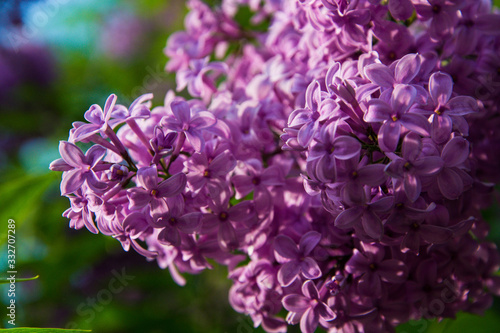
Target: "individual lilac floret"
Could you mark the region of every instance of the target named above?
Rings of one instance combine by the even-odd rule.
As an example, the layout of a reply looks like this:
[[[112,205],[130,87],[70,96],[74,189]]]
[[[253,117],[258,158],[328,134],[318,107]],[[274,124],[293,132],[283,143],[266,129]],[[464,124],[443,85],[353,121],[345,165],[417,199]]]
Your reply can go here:
[[[400,245],[400,248],[403,253],[410,251],[417,255],[419,254],[421,245],[436,244],[441,244],[447,242],[454,233],[449,229],[444,227],[426,223],[422,220],[406,220],[406,221],[391,225],[391,229],[404,235]]]
[[[337,317],[330,307],[321,300],[320,295],[314,282],[310,280],[306,280],[302,286],[302,294],[290,294],[284,297],[282,301],[284,308],[290,312],[287,316],[287,321],[290,323],[296,323],[300,317],[300,327],[302,332],[307,333],[314,333],[321,320],[328,321],[334,320]]]
[[[199,152],[203,150],[205,144],[205,140],[203,136],[203,131],[206,130],[217,123],[217,119],[211,112],[205,111],[194,111],[187,102],[178,100],[172,102],[170,106],[173,114],[173,116],[164,117],[161,121],[161,125],[166,129],[179,133],[183,133],[195,151]]]
[[[380,63],[374,63],[367,66],[363,69],[366,77],[373,83],[381,88],[383,92],[390,94],[395,87],[399,84],[410,84],[420,71],[421,65],[421,59],[419,54],[408,54],[403,57],[390,67]]]
[[[188,172],[187,177],[188,186],[194,195],[198,195],[209,184],[216,184],[219,182],[224,181],[227,175],[233,170],[236,165],[236,160],[233,155],[229,150],[225,150],[210,160],[205,152],[193,154],[190,159],[184,162]]]
[[[112,113],[115,109],[115,104],[117,99],[117,95],[112,94],[108,98],[105,103],[104,110],[99,105],[95,104],[90,107],[88,111],[85,112],[84,117],[89,123],[84,124],[78,127],[73,134],[73,141],[81,141],[97,133],[104,134],[109,130],[109,123]]]
[[[243,201],[233,206],[229,206],[229,198],[223,190],[218,194],[216,189],[213,189],[211,195],[214,201],[209,202],[209,207],[212,212],[211,214],[204,214],[202,221],[202,228],[201,233],[206,234],[216,232],[217,236],[217,240],[221,249],[228,251],[236,249],[239,244],[238,236],[235,229],[234,223],[239,226],[243,226],[246,222],[255,218],[255,213],[252,201]]]
[[[185,209],[184,200],[176,197],[166,199],[168,208],[168,212],[158,217],[152,225],[157,228],[162,228],[162,231],[158,235],[158,240],[162,243],[175,246],[181,246],[181,236],[180,232],[187,234],[192,234],[200,230],[201,224],[202,213],[196,212],[185,213]]]
[[[182,173],[176,174],[165,180],[160,182],[160,180],[156,166],[140,168],[137,173],[137,183],[140,187],[130,188],[127,193],[130,200],[129,207],[132,210],[137,210],[149,205],[150,205],[153,215],[164,213],[166,210],[166,203],[164,198],[176,196],[184,191],[186,184],[186,175]]]
[[[99,197],[89,192],[87,187],[84,184],[75,191],[73,196],[69,198],[70,200],[71,208],[67,209],[62,215],[70,219],[70,227],[76,229],[80,229],[85,226],[89,231],[95,234],[100,233],[95,225],[93,214],[101,210],[104,201]]]
[[[307,147],[310,143],[318,130],[320,122],[325,120],[331,115],[327,114],[322,114],[319,109],[322,98],[321,97],[321,91],[319,82],[316,81],[309,84],[306,91],[306,97],[305,95],[306,103],[305,108],[296,110],[290,114],[288,121],[288,127],[294,129],[298,129],[297,138],[298,143],[303,147]]]
[[[173,151],[175,142],[177,138],[177,133],[173,132],[170,132],[165,135],[164,131],[159,127],[155,127],[154,133],[155,133],[154,137],[149,142],[154,155],[153,159],[151,163],[154,164],[158,164],[166,156]]]
[[[106,149],[98,145],[93,146],[84,154],[76,145],[66,141],[60,141],[59,150],[62,158],[54,161],[50,164],[50,169],[54,171],[64,171],[60,187],[62,195],[66,195],[74,192],[81,187],[84,181],[90,189],[96,192],[103,192],[107,187],[107,183],[101,182],[96,172],[108,169],[111,165],[100,162],[106,153]]]
[[[310,149],[307,159],[307,168],[311,176],[318,180],[325,182],[335,181],[337,177],[336,160],[347,160],[359,155],[361,148],[361,144],[355,138],[345,135],[336,136],[337,126],[337,122],[331,122],[321,127],[317,140]]]
[[[253,200],[255,204],[255,207],[260,216],[268,214],[273,202],[272,196],[268,188],[284,185],[285,181],[283,173],[280,167],[276,165],[272,165],[267,168],[263,168],[262,163],[256,159],[251,159],[245,162],[245,163],[248,174],[241,174],[233,176],[231,180],[235,188],[236,193],[235,198],[240,200],[253,191]]]
[[[458,13],[459,5],[465,1],[435,0],[414,0],[414,6],[419,17],[422,21],[426,21],[430,20],[430,27],[429,31],[432,37],[444,37],[451,34],[459,18]]]
[[[387,154],[393,160],[386,166],[385,170],[391,177],[395,178],[402,179],[403,183],[403,189],[410,201],[415,202],[420,195],[422,188],[421,177],[428,176],[432,176],[438,173],[443,168],[443,160],[438,156],[425,156],[422,151],[423,147],[421,138],[416,133],[408,133],[403,140],[402,149],[402,157],[399,157],[394,154]]]
[[[204,101],[208,102],[211,96],[217,89],[215,84],[215,80],[218,75],[227,73],[228,69],[227,64],[222,62],[213,62],[209,63],[209,58],[207,57],[197,60],[192,60],[189,64],[190,68],[179,71],[176,77],[177,87],[177,91],[182,91],[187,86],[189,94],[194,97],[201,97]]]
[[[469,156],[469,143],[464,137],[453,137],[445,146],[441,154],[441,157],[444,163],[442,170],[437,176],[437,181],[439,189],[445,198],[451,200],[455,200],[461,195],[464,190],[464,182],[472,183],[472,180],[470,176],[460,168],[462,166]]]
[[[390,98],[390,104],[380,99],[376,99],[370,100],[368,110],[363,119],[368,122],[383,122],[378,133],[378,142],[381,149],[386,152],[394,152],[397,147],[403,127],[411,131],[424,136],[429,136],[429,123],[426,117],[419,114],[407,112],[412,106],[417,95],[417,90],[412,86],[401,84],[397,84]]]
[[[321,240],[321,234],[314,231],[310,231],[301,237],[298,248],[294,241],[290,237],[283,235],[279,235],[275,238],[274,245],[275,253],[276,257],[285,262],[278,272],[278,282],[285,287],[290,285],[300,274],[307,279],[315,279],[321,277],[321,270],[315,260],[310,255]]]
[[[459,117],[476,112],[478,109],[477,101],[473,98],[468,96],[457,96],[452,98],[453,88],[453,81],[450,75],[442,72],[436,72],[429,78],[429,93],[430,97],[428,105],[424,108],[417,107],[416,111],[420,113],[433,115],[431,130],[431,138],[437,143],[444,143],[449,139],[454,125],[462,124]]]
[[[358,291],[365,296],[374,297],[381,297],[384,290],[382,281],[396,284],[400,284],[404,282],[408,275],[408,269],[403,261],[395,259],[385,259],[386,253],[383,247],[379,245],[370,245],[366,243],[362,243],[362,251],[355,249],[353,255],[346,264],[346,272],[353,274],[355,278],[359,278],[357,285]]]
[[[392,196],[380,198],[374,198],[372,202],[366,202],[366,198],[364,194],[363,197],[359,198],[360,202],[353,202],[351,207],[347,208],[335,217],[335,226],[341,229],[345,229],[354,228],[357,233],[362,237],[365,233],[370,238],[377,240],[380,240],[384,232],[384,228],[382,220],[379,215],[387,212],[394,206],[394,199]],[[345,196],[349,198],[353,196]]]

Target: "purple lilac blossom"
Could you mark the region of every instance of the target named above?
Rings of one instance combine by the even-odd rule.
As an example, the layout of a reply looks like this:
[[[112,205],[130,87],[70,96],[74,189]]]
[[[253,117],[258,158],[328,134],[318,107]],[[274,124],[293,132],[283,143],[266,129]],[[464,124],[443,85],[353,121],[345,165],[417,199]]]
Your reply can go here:
[[[497,148],[500,143],[498,54],[500,49],[499,18],[488,1],[456,0],[354,0],[294,0],[242,1],[227,0],[211,7],[198,0],[189,0],[185,29],[170,36],[166,45],[167,70],[177,73],[177,91],[187,88],[190,100],[167,92],[164,105],[152,108],[151,93],[139,97],[128,107],[118,104],[117,96],[111,94],[102,108],[95,103],[84,115],[85,121],[75,121],[68,140],[60,143],[61,157],[49,167],[62,173],[61,193],[70,199],[70,208],[63,213],[71,227],[116,238],[127,252],[130,248],[169,271],[176,284],[185,285],[183,274],[196,274],[217,264],[227,266],[233,285],[228,292],[231,306],[268,332],[285,332],[288,325],[300,324],[302,332],[313,332],[318,326],[330,332],[392,332],[396,326],[411,319],[453,318],[459,310],[482,314],[500,294],[500,254],[488,237],[488,227],[480,212],[494,203],[500,163]],[[424,312],[442,295],[451,295],[440,313]],[[253,15],[248,23],[239,22],[238,10],[247,5]],[[94,144],[84,155],[78,144]]]

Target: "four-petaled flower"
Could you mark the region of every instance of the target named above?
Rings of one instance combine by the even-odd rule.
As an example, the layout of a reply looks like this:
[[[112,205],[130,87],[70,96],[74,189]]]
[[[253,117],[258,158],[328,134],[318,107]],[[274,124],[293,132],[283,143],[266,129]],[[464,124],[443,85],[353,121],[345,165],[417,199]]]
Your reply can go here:
[[[310,231],[301,237],[298,248],[294,241],[290,237],[283,235],[279,235],[275,238],[274,243],[275,255],[278,261],[282,261],[284,263],[278,272],[278,282],[285,287],[290,285],[300,274],[307,279],[315,279],[321,276],[321,270],[315,260],[310,256],[312,251],[316,248],[321,239],[321,234],[314,231]]]

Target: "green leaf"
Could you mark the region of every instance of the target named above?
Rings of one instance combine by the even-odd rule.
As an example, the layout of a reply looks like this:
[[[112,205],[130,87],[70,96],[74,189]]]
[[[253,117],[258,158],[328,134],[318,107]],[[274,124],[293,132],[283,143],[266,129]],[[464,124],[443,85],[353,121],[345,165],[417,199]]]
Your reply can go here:
[[[498,8],[500,8],[500,0],[494,0],[493,3],[494,6]]]
[[[51,332],[57,333],[61,332],[66,333],[76,333],[91,332],[91,330],[71,329],[48,328],[47,328],[14,328],[10,329],[3,329],[0,331],[8,333],[10,332],[17,333],[38,333],[36,332],[53,333]]]
[[[29,281],[34,280],[39,278],[39,275],[29,278],[16,278],[15,281],[16,283],[19,282]],[[4,278],[0,278],[0,284],[6,284],[10,283],[10,280],[12,279]]]
[[[43,203],[42,198],[49,186],[59,181],[61,177],[61,173],[57,172],[51,172],[42,175],[16,174],[11,178],[5,177],[0,180],[1,185],[0,198],[0,244],[7,239],[7,220],[12,219],[15,221],[16,229],[28,219],[34,216],[39,208]]]

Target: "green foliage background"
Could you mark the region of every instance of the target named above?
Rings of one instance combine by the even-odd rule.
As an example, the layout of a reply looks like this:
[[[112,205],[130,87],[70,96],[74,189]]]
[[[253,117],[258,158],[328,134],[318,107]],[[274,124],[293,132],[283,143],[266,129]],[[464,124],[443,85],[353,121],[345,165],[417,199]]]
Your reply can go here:
[[[68,221],[60,215],[69,205],[68,200],[59,196],[60,173],[48,172],[48,164],[58,157],[58,141],[66,139],[72,122],[83,119],[83,113],[93,103],[103,104],[110,92],[131,98],[138,92],[154,89],[156,105],[161,104],[165,93],[175,87],[174,77],[161,71],[166,63],[162,50],[169,34],[181,28],[186,9],[182,0],[167,1],[91,0],[87,1],[65,1],[29,42],[46,47],[52,53],[55,76],[51,84],[40,86],[27,81],[12,90],[10,103],[0,103],[0,133],[17,144],[0,157],[0,202],[0,278],[7,269],[7,220],[16,220],[16,249],[18,278],[40,275],[37,280],[18,283],[16,287],[16,322],[18,327],[49,327],[90,329],[94,332],[122,333],[133,332],[156,333],[264,332],[253,328],[250,319],[232,310],[226,300],[230,285],[225,268],[219,267],[196,276],[187,276],[187,287],[176,286],[167,272],[133,252],[125,253],[117,241],[108,237],[92,235],[85,230],[76,231],[68,228]],[[117,11],[135,15],[147,27],[130,56],[118,59],[111,57],[99,48],[100,36],[108,21]],[[500,331],[500,305],[497,299],[494,305],[484,316],[459,314],[456,320],[410,322],[398,328],[399,333],[421,332],[434,333],[468,332],[485,333]],[[498,207],[493,207],[484,215],[492,224],[491,238],[500,245],[500,216]],[[115,277],[114,273],[124,271],[131,278],[119,293],[109,293],[110,283]],[[5,313],[8,302],[7,285],[0,285],[0,327],[9,327]],[[111,299],[98,298],[106,293],[112,295]]]

